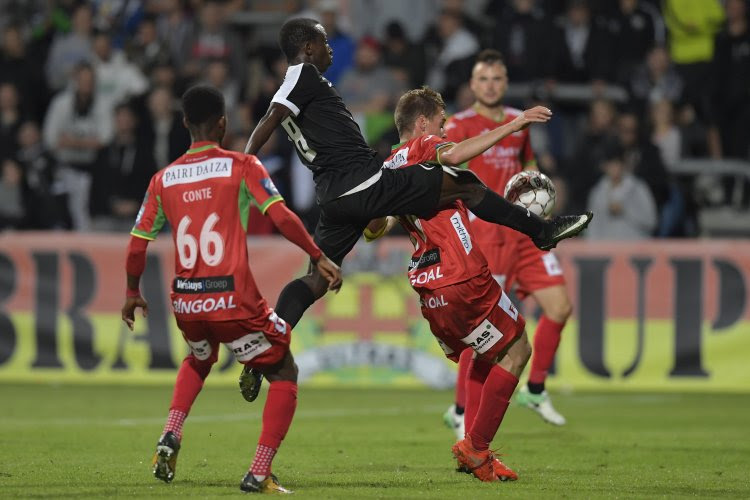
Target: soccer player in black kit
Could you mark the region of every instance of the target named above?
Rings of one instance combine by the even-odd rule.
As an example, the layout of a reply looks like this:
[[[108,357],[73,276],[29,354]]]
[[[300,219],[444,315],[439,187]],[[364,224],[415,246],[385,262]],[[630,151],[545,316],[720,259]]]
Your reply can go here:
[[[339,265],[358,240],[369,220],[389,215],[413,215],[425,217],[436,209],[461,199],[476,216],[484,220],[510,227],[527,235],[542,249],[552,249],[560,240],[577,235],[587,226],[593,216],[590,212],[577,216],[559,216],[547,221],[519,206],[514,205],[486,187],[471,171],[423,164],[397,169],[382,169],[383,159],[367,145],[356,122],[333,86],[322,74],[331,64],[333,55],[323,26],[314,19],[297,18],[287,21],[280,30],[279,41],[289,65],[283,84],[274,96],[267,112],[251,134],[244,153],[257,154],[277,126],[281,125],[296,148],[301,161],[312,170],[321,213],[313,238],[324,253]],[[326,293],[328,284],[313,265],[307,275],[292,281],[282,290],[275,310],[291,327],[295,326],[307,308]],[[250,392],[257,394],[258,380],[253,385],[244,371],[240,383],[247,400]]]

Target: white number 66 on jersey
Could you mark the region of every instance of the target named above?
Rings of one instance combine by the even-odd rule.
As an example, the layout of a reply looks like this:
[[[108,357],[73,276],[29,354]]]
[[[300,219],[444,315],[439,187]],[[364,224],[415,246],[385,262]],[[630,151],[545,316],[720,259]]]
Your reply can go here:
[[[220,264],[223,259],[224,253],[224,242],[220,234],[212,229],[219,220],[219,216],[214,212],[207,217],[202,227],[199,238],[199,245],[194,236],[187,233],[189,227],[192,221],[190,217],[186,215],[179,222],[176,235],[176,245],[180,262],[183,267],[187,269],[193,269],[197,261],[199,247],[202,260],[209,266],[216,266]]]

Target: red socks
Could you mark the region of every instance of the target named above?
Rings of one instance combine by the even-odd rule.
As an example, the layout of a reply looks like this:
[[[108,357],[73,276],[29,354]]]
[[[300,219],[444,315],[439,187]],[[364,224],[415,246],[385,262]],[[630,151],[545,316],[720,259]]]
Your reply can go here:
[[[467,374],[471,365],[473,350],[467,348],[462,351],[459,358],[458,369],[455,393],[455,403],[457,407],[466,408],[466,386]]]
[[[467,434],[472,444],[473,448],[479,451],[487,450],[503,419],[511,397],[518,383],[518,378],[498,365],[492,365],[475,359],[471,378],[472,391],[467,395],[469,400],[475,399],[478,392],[475,387],[477,381],[484,376],[484,382],[481,387],[480,399],[475,411],[471,426],[467,430]],[[469,409],[467,405],[466,418],[469,418]]]
[[[263,413],[262,428],[255,457],[249,471],[254,475],[259,476],[266,476],[270,474],[272,460],[289,428],[296,409],[297,399],[297,383],[289,381],[277,381],[270,384]]]
[[[185,419],[189,413],[193,403],[201,390],[205,379],[208,375],[212,366],[212,361],[200,361],[191,354],[184,359],[179,369],[174,388],[168,419],[163,432],[173,431],[180,440],[182,437],[182,427]]]
[[[531,361],[531,365],[528,382],[532,384],[542,384],[545,382],[548,372],[554,361],[555,354],[561,339],[561,332],[566,323],[558,323],[551,320],[547,317],[543,315],[540,319],[534,334],[533,343],[533,352]]]

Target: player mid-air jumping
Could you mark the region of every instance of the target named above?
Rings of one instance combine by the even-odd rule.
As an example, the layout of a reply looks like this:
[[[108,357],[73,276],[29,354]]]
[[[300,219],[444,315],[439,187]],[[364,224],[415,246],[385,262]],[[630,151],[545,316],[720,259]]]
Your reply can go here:
[[[592,214],[556,217],[548,221],[512,204],[495,192],[490,190],[471,172],[438,166],[418,165],[397,169],[382,169],[382,161],[366,143],[356,123],[332,84],[321,75],[332,63],[332,50],[328,44],[326,32],[319,22],[311,19],[299,18],[288,21],[282,26],[279,36],[280,44],[289,64],[284,82],[274,96],[267,112],[253,131],[246,147],[246,153],[256,154],[280,124],[295,145],[300,160],[312,170],[321,214],[313,238],[327,256],[339,264],[356,243],[365,227],[372,219],[389,215],[424,215],[460,199],[477,216],[489,222],[508,226],[531,237],[536,245],[543,248],[553,248],[560,240],[578,235],[591,221]],[[306,309],[326,293],[328,286],[322,275],[312,266],[310,273],[289,283],[280,294],[276,308],[277,314],[292,326],[296,325]],[[241,378],[241,386],[252,387],[251,374],[245,369]]]
[[[145,267],[147,243],[155,238],[166,222],[172,227],[175,250],[175,275],[171,296],[177,324],[191,350],[180,366],[167,421],[154,455],[154,475],[168,483],[174,478],[177,456],[181,446],[183,424],[213,365],[217,361],[220,342],[226,344],[241,364],[254,367],[269,380],[270,386],[263,413],[262,428],[253,462],[239,487],[246,492],[275,493],[286,492],[271,471],[271,463],[292,421],[297,401],[297,368],[289,348],[292,328],[269,307],[257,288],[249,266],[246,239],[249,209],[253,205],[270,217],[282,234],[310,255],[313,264],[331,289],[337,290],[341,285],[340,269],[324,255],[308,234],[298,217],[287,208],[262,164],[253,156],[225,150],[219,146],[225,134],[226,122],[223,95],[213,87],[197,86],[188,90],[183,97],[184,124],[189,129],[193,144],[184,155],[152,177],[133,230],[127,253],[127,297],[121,317],[132,330],[135,309],[141,307],[146,315],[147,305],[140,293],[139,282]]]

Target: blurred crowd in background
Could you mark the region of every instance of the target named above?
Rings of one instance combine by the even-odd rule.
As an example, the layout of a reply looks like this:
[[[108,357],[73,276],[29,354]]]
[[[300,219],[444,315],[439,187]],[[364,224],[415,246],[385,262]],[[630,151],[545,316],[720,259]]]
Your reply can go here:
[[[0,0],[0,229],[125,231],[132,225],[151,175],[184,153],[191,141],[179,113],[179,96],[193,83],[209,83],[224,91],[230,127],[223,146],[240,151],[283,79],[287,65],[277,45],[278,28],[291,16],[315,17],[325,25],[334,54],[333,66],[324,75],[334,83],[372,146],[386,154],[398,140],[391,115],[396,101],[404,90],[426,84],[444,93],[449,114],[471,106],[474,99],[468,86],[474,56],[483,48],[495,48],[503,53],[511,84],[504,103],[523,109],[542,102],[556,113],[549,125],[532,127],[532,143],[541,170],[552,177],[558,190],[558,213],[588,208],[624,220],[627,227],[598,235],[603,238],[684,237],[707,235],[701,212],[717,209],[739,217],[748,212],[750,161],[750,38],[746,0],[223,0]],[[317,216],[311,175],[295,156],[292,144],[277,132],[259,155],[289,204],[312,229]],[[254,213],[251,233],[271,233],[272,226]]]

